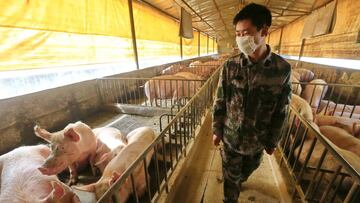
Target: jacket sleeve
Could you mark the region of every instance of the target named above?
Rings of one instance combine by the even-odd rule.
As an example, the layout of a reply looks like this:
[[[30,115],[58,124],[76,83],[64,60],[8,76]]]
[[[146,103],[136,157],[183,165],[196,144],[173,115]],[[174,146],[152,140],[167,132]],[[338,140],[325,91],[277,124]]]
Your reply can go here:
[[[227,63],[225,63],[224,66],[221,71],[215,97],[214,99],[213,110],[213,114],[212,116],[213,120],[212,124],[213,134],[221,138],[222,138],[223,134],[224,118],[225,120],[226,112],[226,101],[225,96],[226,98],[226,93],[225,88],[226,90],[226,83],[225,85],[226,79],[226,71]]]
[[[287,124],[288,115],[289,111],[289,105],[291,98],[291,83],[290,79],[291,73],[291,68],[289,68],[288,75],[287,73],[286,79],[283,85],[281,94],[276,105],[274,113],[272,114],[270,130],[269,131],[267,142],[265,143],[265,147],[270,148],[275,148],[284,133],[283,130]]]

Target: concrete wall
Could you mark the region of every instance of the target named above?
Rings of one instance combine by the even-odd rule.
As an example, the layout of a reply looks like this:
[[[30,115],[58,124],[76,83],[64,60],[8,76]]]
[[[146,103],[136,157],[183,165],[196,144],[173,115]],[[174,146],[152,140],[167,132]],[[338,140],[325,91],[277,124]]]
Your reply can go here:
[[[0,100],[0,154],[7,152],[18,146],[23,145],[35,144],[40,141],[33,133],[33,128],[36,123],[50,131],[60,130],[70,122],[78,121],[95,114],[102,110],[102,104],[97,92],[96,80],[91,80],[60,87],[46,90],[21,96]],[[159,74],[161,70],[168,65],[157,66],[121,74],[114,76],[131,77],[151,77]],[[187,60],[183,62],[188,62],[191,60]]]

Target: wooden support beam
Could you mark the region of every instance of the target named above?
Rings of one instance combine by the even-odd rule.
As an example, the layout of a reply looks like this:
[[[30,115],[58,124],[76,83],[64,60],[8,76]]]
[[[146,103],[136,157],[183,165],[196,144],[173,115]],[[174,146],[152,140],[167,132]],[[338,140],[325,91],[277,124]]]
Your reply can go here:
[[[139,64],[138,53],[137,49],[136,36],[134,22],[133,11],[132,0],[128,0],[128,4],[130,20],[131,30],[132,39],[134,55],[137,69],[139,69]]]
[[[299,63],[300,63],[300,60],[303,54],[305,43],[306,39],[305,38],[303,39],[302,40],[301,46],[299,54],[298,59],[295,65],[295,68],[297,68]]]
[[[209,53],[209,35],[207,35],[207,56]]]
[[[227,32],[229,37],[231,36],[230,33],[229,29],[227,27],[223,17],[222,16],[221,11],[220,11],[218,6],[215,0],[213,0],[213,1],[215,8],[216,8],[221,20],[222,21],[225,28]]]
[[[200,56],[200,32],[198,32],[198,56]]]
[[[282,27],[281,30],[279,42],[279,46],[278,53],[280,56],[281,52],[281,46],[282,42],[283,32],[284,27]]]
[[[181,60],[183,60],[183,45],[182,40],[183,42],[182,37],[181,35],[180,38],[180,52]]]

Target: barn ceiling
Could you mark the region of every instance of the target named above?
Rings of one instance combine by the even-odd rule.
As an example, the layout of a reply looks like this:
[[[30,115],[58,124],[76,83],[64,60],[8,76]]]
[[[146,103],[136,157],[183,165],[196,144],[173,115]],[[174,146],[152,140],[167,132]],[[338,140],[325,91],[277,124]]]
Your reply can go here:
[[[311,13],[311,11],[331,1],[332,0],[255,0],[251,1],[243,0],[143,0],[139,2],[145,3],[171,16],[176,19],[180,19],[180,8],[182,7],[188,11],[192,16],[193,27],[213,37],[222,38],[234,37],[235,35],[234,27],[232,23],[233,18],[241,8],[250,3],[256,3],[266,5],[271,10],[273,17],[273,22],[270,31],[275,30],[297,19],[298,18]]]

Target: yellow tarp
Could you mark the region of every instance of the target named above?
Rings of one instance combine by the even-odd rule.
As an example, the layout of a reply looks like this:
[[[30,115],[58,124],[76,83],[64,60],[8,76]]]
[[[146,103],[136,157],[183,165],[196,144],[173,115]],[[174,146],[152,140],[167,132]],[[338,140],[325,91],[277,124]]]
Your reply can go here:
[[[128,6],[126,0],[78,0],[74,1],[64,0],[1,0],[0,13],[0,26],[5,27],[12,27],[44,30],[53,31],[87,34],[107,35],[131,38],[130,24]]]
[[[0,8],[0,71],[9,70],[56,67],[60,66],[93,63],[116,62],[121,62],[134,63],[128,5],[126,0],[79,0],[75,1],[57,0],[34,0],[30,1],[20,0],[2,0]]]
[[[213,38],[209,38],[209,54],[213,53],[214,51],[214,39]]]
[[[78,0],[74,1],[64,0],[1,0],[0,13],[0,71],[9,70],[44,68],[84,64],[115,62],[124,62],[128,64],[135,64],[134,54],[131,36],[131,30],[128,4],[126,0]],[[180,50],[179,23],[147,5],[137,1],[133,1],[133,10],[139,60],[142,67],[157,63],[180,60]],[[198,44],[199,40],[199,33],[194,31],[194,39],[183,39],[183,57],[187,58],[199,56]],[[207,36],[201,34],[200,39],[201,55],[207,55]]]
[[[194,38],[192,39],[188,39],[182,38],[183,42],[183,58],[190,58],[197,57],[198,55],[198,40],[199,33],[196,31],[194,31]]]
[[[200,36],[200,55],[203,56],[207,55],[207,35],[205,35],[201,33]]]
[[[133,1],[133,6],[135,29],[137,41],[137,47],[139,58],[140,64],[143,64],[142,67],[149,64],[149,60],[154,60],[160,62],[159,60],[168,61],[180,60],[180,37],[178,36],[179,30],[179,23],[172,19],[151,8],[144,4],[138,3],[140,2]]]

